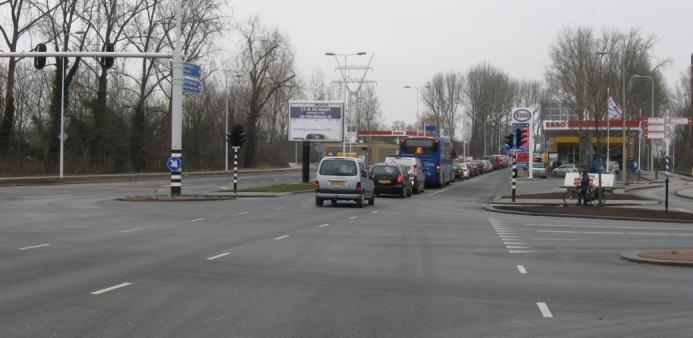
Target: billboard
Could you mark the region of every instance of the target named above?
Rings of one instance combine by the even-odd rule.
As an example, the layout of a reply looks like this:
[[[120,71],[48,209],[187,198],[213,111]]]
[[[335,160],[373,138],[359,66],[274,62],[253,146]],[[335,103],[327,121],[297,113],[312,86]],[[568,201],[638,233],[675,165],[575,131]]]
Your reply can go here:
[[[343,138],[343,118],[344,106],[343,102],[335,101],[291,101],[289,107],[289,128],[288,137],[290,141],[331,142],[342,142]]]

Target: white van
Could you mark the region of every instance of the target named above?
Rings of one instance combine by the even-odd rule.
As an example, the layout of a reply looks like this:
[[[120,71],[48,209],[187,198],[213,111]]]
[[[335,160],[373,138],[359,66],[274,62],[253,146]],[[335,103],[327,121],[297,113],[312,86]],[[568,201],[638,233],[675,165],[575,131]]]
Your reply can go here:
[[[351,200],[355,201],[358,207],[363,207],[367,199],[369,205],[374,205],[375,197],[373,180],[371,178],[365,163],[362,159],[347,157],[325,157],[320,162],[316,176],[315,187],[315,202],[316,206],[322,206],[325,200],[330,200],[334,205],[340,200]]]

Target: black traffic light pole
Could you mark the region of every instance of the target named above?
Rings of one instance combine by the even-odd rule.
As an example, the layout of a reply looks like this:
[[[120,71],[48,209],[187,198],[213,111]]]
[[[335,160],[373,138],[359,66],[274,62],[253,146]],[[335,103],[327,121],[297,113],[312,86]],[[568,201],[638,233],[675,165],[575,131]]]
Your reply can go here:
[[[233,146],[234,154],[234,166],[233,170],[234,178],[233,190],[234,194],[237,193],[238,172],[238,152],[240,147],[238,146]]]
[[[303,183],[307,183],[309,182],[310,150],[310,142],[303,142],[303,148],[302,169],[302,181]]]

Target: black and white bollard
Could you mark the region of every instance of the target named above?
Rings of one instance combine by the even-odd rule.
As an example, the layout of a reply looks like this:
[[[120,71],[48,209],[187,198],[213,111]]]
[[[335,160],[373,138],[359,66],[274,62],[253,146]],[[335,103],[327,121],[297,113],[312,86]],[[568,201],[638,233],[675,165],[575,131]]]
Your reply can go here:
[[[177,168],[171,168],[170,175],[170,181],[171,195],[181,195],[182,191],[182,166],[178,165],[177,164]],[[180,150],[171,150],[171,158],[177,163],[182,163],[182,155]]]
[[[515,192],[517,189],[517,185],[515,181],[517,178],[517,163],[516,154],[513,154],[513,192],[512,194],[513,198],[513,202],[515,202]]]
[[[666,177],[665,186],[665,212],[668,212],[669,198],[669,183],[670,171],[669,162],[670,160],[668,155],[666,156],[665,157],[665,173]]]
[[[234,194],[237,193],[238,173],[238,152],[240,147],[235,146],[233,147],[234,153],[234,161],[233,165],[234,165],[233,169],[234,173],[234,177],[233,190]]]

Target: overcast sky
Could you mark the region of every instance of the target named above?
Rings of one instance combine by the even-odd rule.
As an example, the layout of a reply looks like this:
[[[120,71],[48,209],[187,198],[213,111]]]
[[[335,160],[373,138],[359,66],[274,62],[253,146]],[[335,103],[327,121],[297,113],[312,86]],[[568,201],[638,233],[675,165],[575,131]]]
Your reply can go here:
[[[638,27],[648,34],[654,34],[659,38],[654,55],[657,60],[671,59],[672,63],[665,71],[669,85],[673,84],[688,67],[693,46],[693,27],[690,23],[693,4],[691,0],[575,0],[571,1],[555,0],[444,0],[410,1],[357,0],[343,1],[320,0],[230,0],[234,18],[241,20],[257,14],[265,25],[278,28],[288,36],[294,48],[297,68],[303,77],[309,77],[315,69],[321,69],[329,81],[337,79],[335,58],[324,56],[324,52],[349,53],[363,51],[375,54],[369,79],[377,81],[376,89],[381,101],[386,124],[398,119],[414,122],[416,109],[416,90],[403,89],[404,85],[422,85],[438,71],[463,71],[480,62],[487,62],[502,69],[514,78],[543,79],[544,70],[548,62],[548,47],[563,27],[570,26],[612,27],[622,29]],[[366,62],[368,58],[355,56],[349,58],[349,63]]]

